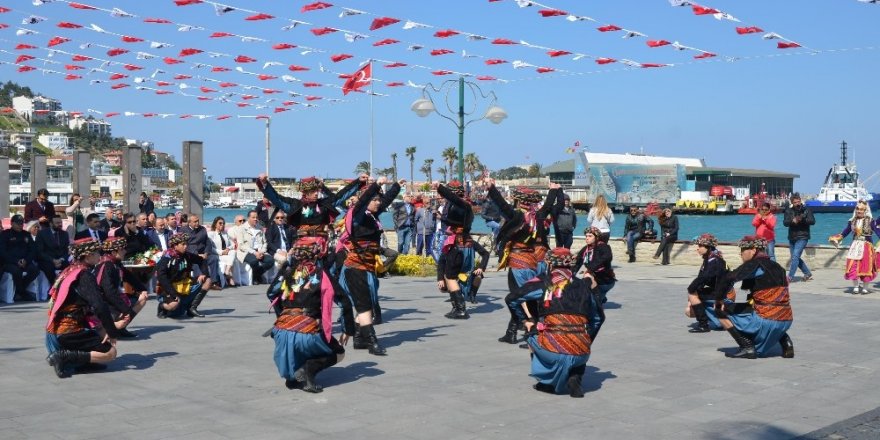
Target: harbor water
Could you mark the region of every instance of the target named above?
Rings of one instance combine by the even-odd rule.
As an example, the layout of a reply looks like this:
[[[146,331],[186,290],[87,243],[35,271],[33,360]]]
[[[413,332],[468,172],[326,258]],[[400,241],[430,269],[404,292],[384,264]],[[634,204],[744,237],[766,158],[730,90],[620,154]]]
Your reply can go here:
[[[693,240],[703,233],[713,233],[721,242],[735,242],[745,235],[753,234],[755,230],[751,223],[753,215],[678,215],[679,221],[679,241]],[[811,229],[811,244],[827,244],[829,236],[840,233],[845,227],[852,213],[823,213],[815,215],[816,223]],[[246,215],[248,210],[234,209],[209,209],[204,210],[202,222],[209,225],[215,217],[220,216],[224,218],[231,227],[234,216],[239,214]],[[777,243],[783,244],[787,242],[787,229],[783,224],[783,213],[777,213]],[[622,237],[626,214],[615,214],[615,221],[612,226],[612,237]],[[588,225],[585,213],[579,212],[575,235],[582,235],[584,228]],[[472,231],[478,233],[485,233],[489,231],[482,219],[477,215],[474,221]],[[380,221],[388,228],[393,224],[390,213],[383,213],[380,217]],[[175,211],[166,209],[156,209],[157,215],[164,215]],[[659,225],[654,217],[655,229],[659,234]]]

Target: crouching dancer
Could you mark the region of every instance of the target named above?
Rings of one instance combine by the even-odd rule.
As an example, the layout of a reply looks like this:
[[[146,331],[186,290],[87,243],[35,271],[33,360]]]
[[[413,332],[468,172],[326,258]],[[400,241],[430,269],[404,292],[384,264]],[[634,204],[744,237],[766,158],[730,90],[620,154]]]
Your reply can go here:
[[[162,256],[157,264],[157,276],[160,296],[157,316],[161,319],[172,317],[176,318],[181,317],[185,314],[191,317],[205,317],[198,310],[199,305],[206,295],[212,284],[211,279],[207,276],[208,272],[206,261],[198,255],[186,252],[188,240],[188,234],[180,233],[172,236],[169,240],[169,248]],[[201,275],[193,280],[193,269],[195,265],[199,266]]]
[[[47,360],[59,378],[68,377],[75,367],[84,367],[91,363],[104,364],[111,362],[116,358],[116,341],[118,333],[108,306],[103,300],[95,278],[90,270],[99,262],[101,245],[90,238],[76,240],[70,247],[70,253],[74,261],[57,278],[50,291],[49,316],[46,328],[46,346],[49,353]],[[89,320],[94,317],[99,321],[103,329],[91,327]]]
[[[327,272],[316,261],[323,250],[322,246],[316,243],[308,250],[304,245],[294,249],[297,266],[286,271],[283,279],[280,303],[282,310],[271,333],[275,342],[274,359],[280,375],[285,379],[285,384],[289,389],[300,388],[307,392],[318,393],[323,389],[314,382],[317,373],[341,361],[345,352],[343,347],[355,332],[354,318],[350,299],[342,292],[337,292]],[[332,336],[332,307],[334,301],[342,307],[343,333],[340,338],[341,342]]]
[[[127,240],[123,237],[111,237],[101,244],[103,255],[95,270],[97,281],[104,299],[108,304],[121,338],[134,338],[138,335],[127,330],[127,327],[134,318],[144,307],[148,298],[148,292],[137,277],[123,267],[122,262],[125,258]],[[133,288],[135,292],[139,292],[137,300],[133,303],[123,289],[123,281],[129,283]]]
[[[687,289],[688,293],[688,305],[685,313],[687,317],[695,318],[696,322],[688,332],[693,333],[704,333],[709,332],[713,329],[722,329],[721,325],[714,314],[707,314],[706,309],[714,307],[715,291],[721,289],[727,292],[725,300],[729,303],[734,303],[736,294],[730,282],[723,286],[728,270],[726,263],[717,247],[718,241],[712,234],[704,233],[697,238],[694,243],[698,246],[696,252],[703,260],[697,276],[690,284]]]
[[[726,275],[725,281],[732,284],[742,280],[742,289],[750,291],[745,311],[722,300],[726,292],[723,288],[716,289],[715,310],[706,309],[710,313],[716,313],[723,328],[728,331],[739,346],[737,353],[728,353],[726,357],[754,359],[759,356],[764,356],[778,343],[782,349],[782,358],[794,358],[793,344],[786,331],[791,327],[793,317],[785,269],[764,253],[766,240],[755,236],[746,236],[739,243],[743,264]]]
[[[539,381],[533,387],[540,391],[561,394],[567,393],[572,397],[583,397],[582,382],[585,366],[591,352],[591,346],[605,318],[597,283],[589,271],[582,280],[572,276],[576,259],[567,248],[557,248],[546,255],[549,271],[539,275],[538,279],[527,283],[528,288],[536,287],[544,291],[543,300],[538,302],[538,322],[526,321],[526,326],[530,335],[527,340],[531,353],[531,375]],[[528,309],[523,307],[528,315]]]

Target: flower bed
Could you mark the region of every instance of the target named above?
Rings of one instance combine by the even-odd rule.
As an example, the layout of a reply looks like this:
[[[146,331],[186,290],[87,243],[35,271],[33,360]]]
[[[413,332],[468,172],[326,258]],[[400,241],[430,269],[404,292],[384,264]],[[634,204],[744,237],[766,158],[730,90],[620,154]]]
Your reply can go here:
[[[400,275],[420,277],[436,277],[436,265],[433,258],[429,257],[414,255],[400,255],[397,259],[393,267],[390,268],[390,273],[396,275]]]

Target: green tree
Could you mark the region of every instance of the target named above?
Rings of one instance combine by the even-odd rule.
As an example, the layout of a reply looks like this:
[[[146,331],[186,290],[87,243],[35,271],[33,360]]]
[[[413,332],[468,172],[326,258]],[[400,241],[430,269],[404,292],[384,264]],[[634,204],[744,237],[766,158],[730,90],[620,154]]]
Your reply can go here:
[[[432,172],[432,166],[434,159],[429,158],[425,160],[423,165],[420,169],[421,172],[425,173],[427,180],[429,184],[433,183]]]
[[[393,153],[391,154],[392,162],[392,168],[393,170],[392,177],[394,181],[397,181],[397,153]]]
[[[412,192],[414,188],[414,168],[415,154],[417,149],[416,146],[411,146],[406,148],[405,153],[408,158],[409,158],[411,175],[410,176],[410,192]]]
[[[370,175],[372,170],[370,168],[370,162],[366,161],[360,161],[356,166],[354,170],[355,174],[365,174]]]
[[[536,162],[530,165],[527,173],[528,177],[542,177],[541,168],[542,168],[541,164]]]
[[[478,175],[482,172],[483,166],[480,161],[478,157],[475,153],[468,153],[463,157],[465,172],[469,174],[472,181],[476,181]]]
[[[443,180],[444,182],[448,182],[448,170],[446,167],[442,166],[437,169],[438,173],[442,174],[443,176]]]
[[[452,176],[448,176],[454,173],[455,168],[454,164],[458,158],[457,150],[453,147],[450,146],[442,151],[441,156],[447,165],[447,173],[448,174],[446,181],[450,181]]]
[[[520,167],[514,167],[516,166],[502,169],[492,173],[491,176],[496,179],[501,180],[508,180],[522,178],[527,177],[528,173],[527,171]]]

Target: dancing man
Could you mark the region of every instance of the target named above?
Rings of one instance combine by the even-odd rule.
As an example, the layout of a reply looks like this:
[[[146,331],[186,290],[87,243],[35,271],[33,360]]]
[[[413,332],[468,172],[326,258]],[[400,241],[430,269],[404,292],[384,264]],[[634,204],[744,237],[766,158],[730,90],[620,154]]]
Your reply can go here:
[[[76,241],[70,246],[70,253],[74,262],[61,272],[50,291],[49,315],[45,341],[49,355],[47,360],[59,378],[68,377],[75,367],[83,367],[92,363],[99,364],[107,364],[117,358],[116,341],[119,334],[107,304],[103,300],[95,278],[91,271],[100,259],[101,244],[87,237]],[[91,320],[98,321],[103,329],[92,327]]]
[[[746,236],[739,243],[743,264],[726,275],[725,282],[716,287],[714,309],[706,309],[711,314],[716,314],[723,328],[727,330],[740,347],[736,353],[727,353],[726,357],[753,359],[765,355],[777,344],[782,347],[782,358],[794,358],[794,352],[792,340],[787,333],[793,322],[793,315],[790,303],[788,280],[784,269],[764,252],[766,244],[765,239],[755,236]],[[726,283],[734,283],[742,281],[742,288],[749,291],[747,307],[740,311],[741,304],[732,305],[724,300]]]
[[[190,317],[205,317],[197,309],[213,284],[208,274],[206,261],[196,254],[186,252],[189,236],[185,233],[179,233],[172,236],[169,242],[169,248],[162,256],[156,266],[158,283],[161,288],[157,316],[160,320],[169,317],[179,318],[185,314]],[[200,275],[194,279],[193,266],[200,266]]]
[[[729,269],[721,253],[717,248],[718,241],[712,234],[704,233],[697,238],[694,243],[698,246],[696,252],[703,260],[697,276],[690,284],[687,289],[688,295],[688,307],[685,315],[696,319],[696,323],[688,332],[693,333],[704,333],[709,332],[713,329],[720,329],[721,325],[714,314],[707,314],[706,309],[714,307],[716,289],[721,289],[727,292],[726,300],[729,304],[735,301],[735,289],[732,289],[732,285],[722,286]]]
[[[543,258],[548,250],[547,237],[550,223],[546,216],[552,211],[554,204],[563,205],[564,201],[560,185],[551,182],[545,203],[538,210],[537,205],[541,199],[540,194],[533,190],[525,188],[518,188],[513,191],[514,206],[509,204],[495,186],[493,179],[488,179],[488,196],[499,207],[502,216],[506,221],[500,230],[498,236],[498,249],[504,250],[497,270],[509,267],[508,284],[511,293],[505,297],[505,301],[511,315],[505,335],[499,338],[499,342],[516,343],[518,327],[525,317],[520,305],[527,301],[540,299],[541,289],[525,292],[518,288],[547,269]]]
[[[100,262],[95,269],[96,278],[104,299],[109,306],[118,331],[121,337],[134,338],[138,335],[127,330],[128,325],[146,304],[148,297],[147,289],[140,281],[138,277],[129,272],[122,264],[126,254],[126,237],[112,237],[101,243],[102,256]],[[123,282],[129,283],[138,296],[134,303],[125,292],[123,288]]]

